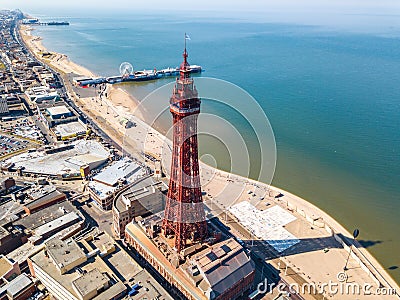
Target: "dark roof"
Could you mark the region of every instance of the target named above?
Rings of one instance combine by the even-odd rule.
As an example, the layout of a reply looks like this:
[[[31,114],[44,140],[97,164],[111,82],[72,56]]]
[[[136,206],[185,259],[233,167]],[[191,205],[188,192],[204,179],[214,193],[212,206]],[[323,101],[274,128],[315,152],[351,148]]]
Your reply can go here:
[[[224,292],[232,287],[244,278],[253,273],[255,269],[254,264],[245,252],[242,246],[233,239],[229,239],[212,246],[212,248],[205,250],[197,255],[195,258],[197,265],[205,275],[207,281],[216,295],[217,296],[224,293]]]
[[[223,293],[227,290],[233,286],[242,279],[251,274],[254,270],[254,266],[252,262],[242,250],[241,252],[227,261],[222,263],[222,265],[214,272],[207,277],[210,281],[213,291],[218,295]]]
[[[34,229],[45,224],[54,220],[64,215],[69,212],[79,212],[69,201],[65,200],[63,201],[52,205],[35,212],[15,222],[12,224],[22,226],[27,229]]]
[[[66,199],[66,195],[63,193],[57,190],[54,190],[37,198],[33,201],[25,205],[25,207],[26,207],[30,210],[38,208],[48,204],[57,199],[59,200]]]

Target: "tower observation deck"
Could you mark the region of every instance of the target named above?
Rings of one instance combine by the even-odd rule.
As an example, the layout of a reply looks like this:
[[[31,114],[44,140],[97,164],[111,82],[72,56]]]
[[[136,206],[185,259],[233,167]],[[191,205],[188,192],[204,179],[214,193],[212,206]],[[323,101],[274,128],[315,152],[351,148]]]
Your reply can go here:
[[[174,237],[174,248],[179,252],[191,244],[203,241],[207,235],[207,226],[202,198],[199,170],[198,153],[197,126],[197,121],[201,103],[193,80],[190,76],[190,66],[187,60],[186,39],[185,34],[185,48],[183,54],[183,61],[180,67],[180,74],[176,81],[170,101],[170,111],[173,117],[173,143],[171,169],[169,185],[162,229],[163,233],[166,237]]]

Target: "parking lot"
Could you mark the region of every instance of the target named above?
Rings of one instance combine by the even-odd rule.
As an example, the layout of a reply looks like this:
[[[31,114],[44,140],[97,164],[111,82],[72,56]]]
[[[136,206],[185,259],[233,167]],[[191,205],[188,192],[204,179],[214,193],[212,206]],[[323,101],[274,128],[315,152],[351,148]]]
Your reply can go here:
[[[26,117],[8,121],[2,121],[0,124],[0,157],[17,152],[29,149],[37,146],[44,141],[43,135],[38,127],[35,123],[32,117]]]
[[[28,141],[24,140],[15,139],[8,136],[2,135],[0,135],[0,156],[2,156],[11,153],[21,150],[26,149],[30,143]]]

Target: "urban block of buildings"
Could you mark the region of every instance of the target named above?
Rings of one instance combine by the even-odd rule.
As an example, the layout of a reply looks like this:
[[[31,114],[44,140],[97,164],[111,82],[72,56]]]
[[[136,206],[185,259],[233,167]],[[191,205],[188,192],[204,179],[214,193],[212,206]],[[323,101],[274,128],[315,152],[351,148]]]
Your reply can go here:
[[[142,164],[129,158],[125,157],[120,160],[112,162],[111,164],[104,168],[97,174],[91,178],[91,180],[88,184],[87,188],[89,192],[91,199],[95,201],[96,204],[104,210],[111,210],[115,194],[123,188],[132,184],[147,175],[147,171]]]
[[[32,275],[40,280],[57,299],[79,300],[94,299],[117,299],[126,292],[126,287],[118,278],[116,274],[105,264],[101,257],[115,250],[114,247],[99,249],[93,249],[83,242],[77,242],[72,239],[63,241],[59,239],[53,239],[46,242],[43,250],[28,259],[28,264]]]
[[[46,242],[44,249],[29,257],[29,266],[32,276],[40,280],[57,299],[79,300],[94,299],[98,300],[109,299],[120,299],[127,296],[128,292],[127,284],[135,286],[134,295],[139,299],[145,298],[149,299],[172,300],[166,291],[152,277],[148,272],[141,267],[105,233],[101,232],[76,241],[72,239],[62,240],[55,238]]]

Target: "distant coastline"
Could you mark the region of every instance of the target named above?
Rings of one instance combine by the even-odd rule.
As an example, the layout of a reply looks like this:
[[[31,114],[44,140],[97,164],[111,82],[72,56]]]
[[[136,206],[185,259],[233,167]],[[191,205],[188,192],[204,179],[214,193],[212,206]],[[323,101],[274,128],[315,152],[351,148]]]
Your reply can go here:
[[[283,203],[289,209],[304,217],[309,222],[315,226],[331,230],[335,233],[341,233],[348,237],[352,236],[346,229],[326,213],[307,201],[288,192],[281,189],[258,182],[236,175],[217,170],[216,173],[225,178],[234,178],[239,182],[245,183],[251,185],[255,184],[270,189],[276,193],[284,194]],[[129,116],[131,111],[133,111],[138,104],[138,100],[122,90],[114,87],[110,87],[108,101],[109,105],[113,107],[114,111]],[[376,269],[371,271],[378,276],[383,276],[377,280],[385,281],[398,290],[400,290],[397,284],[373,256],[364,248],[359,245],[359,255],[364,257],[360,258],[364,264],[372,269]],[[57,53],[54,60],[46,62],[65,74],[72,72],[80,75],[91,76],[95,75],[89,70],[69,60],[65,55]],[[43,45],[40,40],[41,38],[32,36],[29,27],[23,25],[20,32],[26,44],[36,56],[39,52],[49,51]],[[116,122],[108,123],[114,127],[106,131],[111,137],[120,143],[124,133],[125,129]],[[86,106],[84,99],[81,104],[86,107],[88,111],[93,114],[92,117],[101,114]],[[161,139],[166,139],[161,134],[157,132]],[[131,116],[139,122],[138,116]],[[150,128],[148,130],[154,132],[154,129]],[[98,124],[104,128],[104,124]]]

